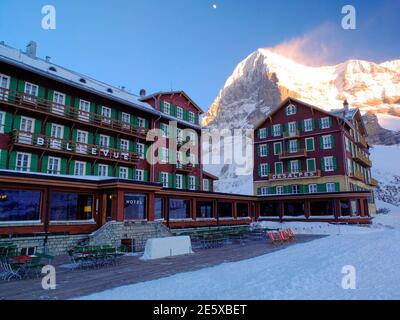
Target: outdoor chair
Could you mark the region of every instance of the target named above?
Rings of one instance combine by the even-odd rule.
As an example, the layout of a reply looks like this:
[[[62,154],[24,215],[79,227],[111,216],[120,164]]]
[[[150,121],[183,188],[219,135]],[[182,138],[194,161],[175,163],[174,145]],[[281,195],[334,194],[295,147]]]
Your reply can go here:
[[[1,272],[0,275],[2,280],[6,280],[7,281],[14,279],[21,279],[21,275],[19,274],[19,270],[14,268],[13,267],[9,262],[7,258],[5,257],[0,257],[0,268]]]
[[[289,237],[293,240],[295,239],[295,235],[291,229],[292,228],[288,228],[287,230],[286,228],[286,231]]]
[[[30,277],[33,273],[38,279],[40,275],[44,264],[43,262],[42,264],[42,258],[37,256],[33,257],[24,265],[21,267],[24,269],[26,277]]]
[[[283,244],[283,242],[281,238],[280,237],[276,237],[275,233],[272,231],[268,231],[267,233],[268,237],[273,244]]]

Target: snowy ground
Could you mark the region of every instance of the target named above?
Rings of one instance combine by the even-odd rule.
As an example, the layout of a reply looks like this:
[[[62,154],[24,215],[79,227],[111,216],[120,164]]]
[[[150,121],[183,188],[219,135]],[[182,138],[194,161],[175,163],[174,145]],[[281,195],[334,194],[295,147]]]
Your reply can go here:
[[[121,287],[87,296],[82,299],[226,299],[400,299],[400,274],[397,269],[400,264],[400,247],[396,244],[400,243],[400,211],[395,207],[391,214],[378,216],[371,227],[344,227],[340,229],[330,228],[329,236],[306,243],[294,244],[288,248],[255,258],[238,262],[223,264],[193,272],[182,273],[162,279]],[[341,285],[343,276],[342,268],[347,265],[354,266],[356,271],[356,289],[344,290]]]

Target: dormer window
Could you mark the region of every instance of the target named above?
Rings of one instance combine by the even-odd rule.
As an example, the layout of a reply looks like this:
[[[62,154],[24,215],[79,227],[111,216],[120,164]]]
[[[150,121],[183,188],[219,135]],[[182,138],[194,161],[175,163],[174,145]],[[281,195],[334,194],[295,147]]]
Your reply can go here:
[[[52,66],[47,69],[50,71],[57,72],[57,69],[54,67]]]
[[[113,93],[113,90],[110,88],[108,88],[107,91],[109,93]]]
[[[170,110],[171,106],[169,102],[163,101],[163,108],[162,112],[166,114],[170,114]]]
[[[286,114],[287,116],[296,114],[297,110],[296,106],[292,105],[289,105],[286,109]]]
[[[84,78],[80,78],[79,81],[82,83],[86,83],[86,80]]]
[[[195,114],[193,112],[189,111],[189,122],[191,123],[195,123]]]
[[[178,119],[183,119],[183,109],[181,107],[177,106],[176,111],[176,115]]]

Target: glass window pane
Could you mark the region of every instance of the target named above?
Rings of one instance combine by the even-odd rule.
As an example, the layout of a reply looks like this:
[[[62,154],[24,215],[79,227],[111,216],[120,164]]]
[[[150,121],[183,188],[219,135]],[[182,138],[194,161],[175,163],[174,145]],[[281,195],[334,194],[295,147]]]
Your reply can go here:
[[[40,214],[40,204],[41,192],[37,191],[19,190],[0,190],[0,221],[35,221],[39,220]]]
[[[51,192],[50,197],[50,219],[53,221],[59,221],[82,220],[91,220],[93,216],[92,217],[93,205],[93,196],[86,194],[71,193],[57,192]]]
[[[125,193],[124,210],[124,215],[126,220],[144,220],[146,217],[146,195],[129,193]]]

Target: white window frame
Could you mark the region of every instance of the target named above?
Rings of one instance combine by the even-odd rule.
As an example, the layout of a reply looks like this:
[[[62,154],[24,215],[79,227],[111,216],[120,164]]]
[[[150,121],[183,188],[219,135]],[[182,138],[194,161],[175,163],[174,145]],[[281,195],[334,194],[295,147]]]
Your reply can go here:
[[[144,159],[145,157],[145,153],[144,155],[145,151],[144,152],[145,148],[145,147],[143,143],[136,143],[136,151],[139,156],[140,159]]]
[[[334,171],[334,167],[333,156],[328,156],[323,158],[324,160],[324,167],[326,172],[332,172]]]
[[[308,137],[306,138],[305,139],[305,148],[306,150],[312,152],[310,151],[315,151],[315,141],[314,137]],[[308,141],[311,140],[312,142],[312,146],[313,146],[311,150],[307,149],[307,141]]]
[[[267,128],[260,128],[259,131],[259,139],[266,139],[267,137]]]
[[[169,115],[171,114],[170,110],[171,112],[171,104],[169,103],[170,102],[164,101],[164,113]]]
[[[326,135],[322,136],[322,144],[323,150],[328,150],[333,148],[332,141],[332,135]]]
[[[283,152],[282,147],[282,142],[275,142],[274,145],[274,155],[277,155],[282,154],[282,150]],[[280,153],[276,153],[276,150],[275,145],[279,145],[278,144],[280,145]]]
[[[19,142],[21,143],[28,144],[32,144],[33,140],[33,136],[35,125],[35,119],[33,118],[22,116],[21,115],[20,126],[20,131],[22,131],[25,133],[20,133],[19,136]],[[22,128],[24,120],[25,120],[25,123],[29,121],[30,121],[32,125],[31,126],[30,131],[25,130]]]
[[[145,121],[145,119],[141,117],[137,117],[137,123],[138,127],[145,128],[146,119]]]
[[[299,161],[300,160],[291,160],[290,163],[291,173],[298,173],[300,172]]]
[[[259,148],[260,153],[260,157],[266,157],[268,156],[267,151],[267,144],[264,144],[260,145],[260,150]]]
[[[287,127],[288,129],[288,135],[291,137],[295,136],[297,133],[297,122],[295,121],[291,121],[293,122],[289,122]]]
[[[275,162],[274,165],[274,170],[275,174],[278,174],[277,172],[277,165],[279,165],[280,163],[282,170],[282,171],[283,172],[279,173],[280,174],[283,174],[284,170],[283,166],[283,162],[281,161],[277,161],[279,162]]]
[[[196,188],[196,177],[194,176],[189,176],[189,190],[195,190]]]
[[[298,148],[298,141],[296,140],[289,140],[289,153],[295,153],[299,151]],[[293,149],[293,144],[296,147],[294,148]]]
[[[321,129],[326,129],[330,128],[330,126],[329,117],[324,117],[322,118],[321,119]]]
[[[280,136],[282,131],[281,124],[274,124],[273,127],[273,136],[275,137]]]
[[[183,108],[178,106],[177,105],[176,112],[176,117],[179,119],[183,119]]]
[[[169,125],[164,123],[161,123],[161,127],[162,135],[163,137],[168,138],[169,136]]]
[[[77,176],[85,176],[86,174],[86,162],[80,161],[75,161],[74,166],[74,175]],[[82,172],[79,171],[82,169]]]
[[[210,189],[210,183],[209,179],[203,179],[203,191],[209,191]]]
[[[15,169],[16,171],[25,172],[30,172],[31,164],[31,162],[32,154],[23,152],[17,152],[16,157]],[[26,157],[27,157],[27,166],[25,167],[22,166],[24,159],[21,159],[21,166],[18,166],[18,160],[19,156]],[[24,170],[25,169],[27,170]]]
[[[191,123],[195,123],[195,116],[194,112],[190,111],[189,112],[189,117],[188,115],[189,119],[190,124]]]
[[[329,192],[335,192],[335,183],[326,183],[326,191]]]
[[[53,113],[57,114],[64,115],[65,111],[66,94],[56,91],[54,91],[53,94],[53,103],[56,105],[53,105],[52,112]],[[59,102],[57,98],[57,96],[62,97],[62,102]]]
[[[308,192],[311,193],[316,193],[318,192],[317,185],[318,184],[309,184],[308,187]]]
[[[129,140],[125,139],[120,139],[120,150],[123,151],[129,152],[130,142]]]
[[[104,106],[101,106],[101,112],[102,122],[108,124],[112,123],[111,122],[112,114],[112,109],[108,107]]]
[[[47,173],[55,175],[60,174],[61,162],[61,158],[57,157],[55,157],[49,156],[48,158],[47,169]],[[56,168],[53,168],[54,164],[55,161],[57,166]]]
[[[316,172],[317,168],[316,167],[316,159],[314,158],[307,158],[306,161],[307,172]],[[314,163],[314,171],[310,171],[309,164],[308,164],[311,159]]]
[[[261,195],[265,196],[263,195],[268,195],[269,188],[265,186],[264,186],[260,188],[261,194]]]
[[[0,111],[0,133],[4,133],[5,122],[6,112],[2,111]],[[1,95],[1,90],[0,93]]]
[[[169,174],[165,172],[161,172],[161,181],[162,185],[164,188],[168,188],[169,186]]]
[[[89,122],[90,116],[90,102],[82,99],[79,100],[78,115],[78,119],[82,121]]]
[[[131,115],[128,113],[122,112],[121,117],[122,127],[125,129],[130,129]]]
[[[5,89],[9,89],[10,83],[10,78],[11,80],[10,76],[0,73],[0,89],[1,88]],[[4,87],[1,86],[2,79],[7,79],[6,86]],[[0,90],[0,96],[2,91]]]
[[[292,105],[291,103],[290,105],[286,107],[286,115],[293,115],[297,113],[297,109],[296,106]]]
[[[176,178],[175,182],[176,181],[175,185],[176,189],[182,189],[183,187],[183,175],[181,174],[176,174]]]
[[[110,144],[110,136],[106,135],[100,134],[99,139],[99,145],[104,148],[109,148]],[[108,143],[105,143],[106,142]]]
[[[89,135],[87,131],[81,130],[77,130],[76,143],[76,152],[86,154],[88,149],[87,147],[88,141],[88,137]],[[80,140],[79,137],[83,135],[84,137],[85,135],[85,140],[83,141],[78,141]]]
[[[313,119],[311,118],[307,118],[309,119],[304,119],[304,130],[305,132],[309,132],[313,131],[313,125],[312,127]]]
[[[98,167],[98,176],[103,177],[108,177],[108,167],[110,166],[103,164],[99,164]]]
[[[276,194],[280,194],[278,195],[284,194],[284,187],[282,186],[276,186]]]
[[[122,179],[128,179],[129,175],[129,168],[125,167],[119,167],[119,178]]]
[[[29,82],[25,82],[24,91],[25,94],[30,95],[28,96],[24,95],[24,100],[30,102],[35,101],[35,97],[38,97],[39,90],[39,86],[35,84]],[[36,88],[35,92],[33,95],[31,91],[32,91],[33,88]],[[27,89],[29,88],[30,90]],[[31,92],[27,92],[28,91],[29,91]]]
[[[295,184],[297,185],[292,185],[291,188],[291,194],[299,194],[300,192],[300,185],[299,185]]]
[[[136,169],[135,171],[135,175],[134,180],[137,181],[144,181],[144,170],[142,169]]]
[[[263,177],[267,177],[268,175],[268,164],[266,163],[262,164],[260,164],[260,176]]]
[[[160,159],[162,163],[168,163],[169,161],[169,149],[164,147],[162,147],[161,152],[162,150],[161,158],[162,159]]]

